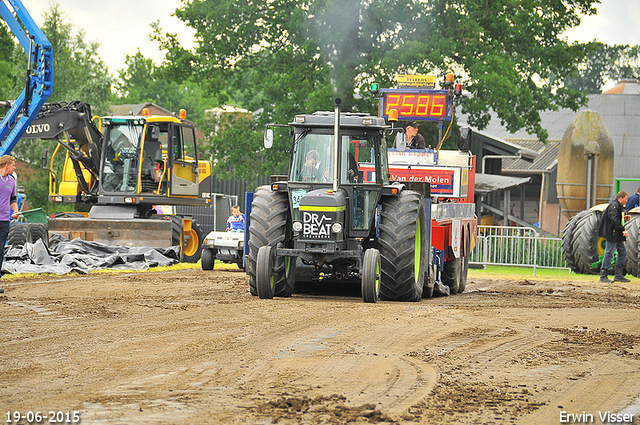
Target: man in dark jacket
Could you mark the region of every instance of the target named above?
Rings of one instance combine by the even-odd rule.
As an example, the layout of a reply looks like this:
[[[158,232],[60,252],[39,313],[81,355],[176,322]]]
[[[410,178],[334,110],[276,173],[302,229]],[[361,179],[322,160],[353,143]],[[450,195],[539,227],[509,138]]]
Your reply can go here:
[[[625,241],[628,234],[622,221],[623,217],[624,206],[628,198],[627,192],[620,191],[606,209],[600,221],[598,235],[606,239],[606,246],[601,267],[601,273],[599,282],[604,283],[611,282],[608,277],[609,268],[612,261],[614,251],[617,251],[617,257],[615,267],[615,274],[614,281],[623,282],[630,282],[624,276],[624,272],[623,268],[626,255]]]

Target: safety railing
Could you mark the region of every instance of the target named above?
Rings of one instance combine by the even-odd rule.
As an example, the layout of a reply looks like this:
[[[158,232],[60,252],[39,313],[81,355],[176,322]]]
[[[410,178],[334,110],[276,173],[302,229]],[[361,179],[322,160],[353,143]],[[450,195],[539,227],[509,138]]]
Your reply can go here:
[[[470,257],[470,264],[491,265],[503,265],[532,267],[534,277],[538,268],[568,268],[562,250],[562,240],[558,238],[546,237],[539,234],[538,230],[532,227],[492,226],[479,225],[477,244]]]

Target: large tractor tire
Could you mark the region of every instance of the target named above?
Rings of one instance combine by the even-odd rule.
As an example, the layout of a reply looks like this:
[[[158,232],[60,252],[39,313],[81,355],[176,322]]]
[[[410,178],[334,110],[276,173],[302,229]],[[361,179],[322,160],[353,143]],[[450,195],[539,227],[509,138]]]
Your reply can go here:
[[[636,214],[633,214],[630,221],[625,224],[625,229],[628,231],[629,235],[626,239],[625,245],[626,251],[626,258],[624,268],[626,273],[634,276],[639,277],[639,262],[640,262],[638,245],[640,230],[640,215]]]
[[[291,222],[289,212],[289,202],[287,194],[283,192],[274,192],[267,186],[258,188],[254,194],[250,215],[248,271],[251,295],[259,295],[256,283],[258,250],[264,246],[271,246],[275,248],[281,242],[285,244],[292,239]],[[295,257],[288,257],[276,256],[274,262],[274,296],[289,297],[293,292],[295,281]]]
[[[604,254],[605,244],[605,239],[598,236],[598,229],[600,220],[603,212],[595,210],[589,210],[577,220],[572,233],[571,250],[571,254],[575,262],[575,270],[577,273],[590,274],[599,274],[599,268],[592,268],[591,264],[598,261],[600,256]]]
[[[562,236],[562,246],[563,254],[569,268],[574,272],[578,272],[578,268],[573,253],[572,243],[573,241],[574,232],[577,222],[589,212],[589,210],[585,210],[580,212],[570,219],[563,231]]]
[[[396,197],[388,197],[382,201],[382,207],[379,230],[379,249],[381,257],[380,299],[385,300],[408,301],[418,302],[422,298],[424,282],[426,272],[428,252],[426,227],[427,223],[424,199],[418,193],[410,191],[403,191]]]
[[[31,227],[29,223],[25,222],[15,222],[11,224],[7,240],[7,244],[14,246],[24,246],[26,242],[32,243],[32,238]]]

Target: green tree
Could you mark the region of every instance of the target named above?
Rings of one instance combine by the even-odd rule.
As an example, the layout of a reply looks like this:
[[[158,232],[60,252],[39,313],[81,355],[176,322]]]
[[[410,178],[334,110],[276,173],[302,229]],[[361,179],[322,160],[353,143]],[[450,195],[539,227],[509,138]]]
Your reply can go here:
[[[54,65],[54,80],[53,93],[47,102],[61,102],[81,99],[92,105],[94,113],[102,114],[107,112],[113,79],[110,75],[106,66],[97,53],[98,43],[86,42],[84,31],[75,29],[75,25],[66,18],[59,5],[55,2],[43,15],[44,21],[41,27],[53,47]],[[33,172],[30,177],[20,178],[20,183],[27,188],[27,195],[32,208],[42,207],[50,211],[55,208],[47,201],[48,173]],[[30,140],[22,139],[11,153],[21,160],[38,167],[45,148],[50,155],[57,146],[57,142],[46,140]],[[27,64],[27,56],[22,47],[14,44],[12,59],[12,85],[5,95],[8,99],[15,99],[24,87],[24,74]],[[57,176],[61,176],[63,153],[62,149],[57,156],[55,172]],[[9,48],[3,37],[2,28],[0,28],[0,52]],[[2,60],[0,60],[0,89],[3,89],[2,78]],[[66,204],[63,209],[74,209],[71,205]]]
[[[565,87],[587,94],[601,93],[604,85],[608,82],[617,82],[625,78],[640,78],[640,45],[633,46],[625,45],[615,45],[611,46],[598,42],[592,42],[587,44],[587,54],[584,60],[575,66],[574,70],[565,80]]]
[[[187,109],[189,119],[197,123],[202,121],[205,109],[210,108],[215,101],[208,97],[191,78],[180,78],[169,73],[161,66],[156,66],[152,59],[144,57],[139,50],[134,56],[126,55],[126,68],[119,71],[119,81],[116,85],[116,101],[122,103],[137,103],[152,102],[176,113],[181,109]]]
[[[374,0],[349,2],[342,0],[274,0],[263,2],[228,0],[195,0],[185,3],[175,14],[196,31],[198,46],[192,57],[173,46],[172,53],[193,63],[189,70],[209,92],[224,92],[250,110],[261,110],[254,121],[227,127],[212,137],[209,145],[219,168],[234,167],[238,176],[248,170],[268,173],[282,168],[287,160],[288,141],[284,134],[275,140],[275,153],[262,152],[260,132],[266,122],[286,122],[296,113],[332,108],[334,97],[342,97],[345,110],[376,112],[376,101],[368,91],[369,83],[376,81],[383,87],[392,87],[395,73],[435,73],[441,76],[451,70],[472,94],[464,100],[463,109],[474,125],[483,128],[488,124],[492,109],[510,130],[526,129],[544,140],[547,132],[540,125],[540,111],[562,107],[578,108],[585,100],[582,94],[563,86],[562,81],[586,55],[586,47],[580,43],[568,44],[559,34],[579,24],[579,13],[592,14],[597,0],[524,1],[506,0],[485,1],[469,0]],[[264,155],[257,167],[242,166],[241,163],[255,163],[256,155]],[[242,154],[231,154],[232,149],[240,150]]]
[[[13,74],[14,70],[13,52],[16,47],[9,28],[4,22],[0,22],[0,100],[9,100],[16,96],[13,94],[14,82]]]
[[[64,15],[59,4],[55,3],[43,14],[44,20],[42,28],[53,48],[55,73],[53,91],[50,102],[81,100],[90,104],[94,112],[105,115],[108,111],[111,85],[114,81],[110,74],[106,65],[100,57],[97,51],[99,43],[85,41],[85,35],[84,30],[75,30],[75,25]]]

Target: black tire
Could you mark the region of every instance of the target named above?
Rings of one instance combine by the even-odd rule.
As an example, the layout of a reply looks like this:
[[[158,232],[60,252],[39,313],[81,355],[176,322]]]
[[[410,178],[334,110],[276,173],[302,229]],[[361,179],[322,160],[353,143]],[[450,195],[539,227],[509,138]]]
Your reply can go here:
[[[46,247],[49,248],[49,240],[48,227],[47,223],[30,223],[31,231],[31,239],[33,243],[34,243],[41,239]]]
[[[362,268],[361,289],[364,302],[369,303],[375,303],[379,300],[380,286],[380,254],[378,250],[374,248],[370,248],[365,251]]]
[[[630,221],[625,224],[625,229],[629,232],[629,236],[627,237],[625,242],[626,254],[626,258],[624,268],[626,274],[630,274],[638,278],[639,268],[639,260],[640,262],[638,245],[640,230],[640,215],[636,214],[633,214]]]
[[[433,296],[435,284],[437,269],[435,263],[434,265],[431,259],[427,267],[427,274],[424,282],[422,298],[432,298]]]
[[[410,191],[403,191],[396,197],[389,197],[382,200],[382,209],[380,217],[379,236],[379,249],[381,257],[380,299],[385,300],[410,301],[418,302],[422,297],[427,260],[427,251],[426,214],[424,200],[420,194]]]
[[[30,223],[22,222],[15,222],[11,224],[7,240],[7,244],[14,246],[24,246],[26,242],[32,243],[32,236]]]
[[[575,226],[571,243],[571,251],[575,262],[576,272],[586,274],[599,274],[600,270],[597,268],[592,268],[591,264],[598,261],[599,257],[603,253],[604,249],[603,243],[604,239],[598,237],[598,230],[600,219],[602,216],[602,212],[594,210],[590,210],[580,217]]]
[[[453,295],[459,292],[461,284],[462,278],[463,261],[462,256],[451,260],[445,261],[443,266],[442,277],[442,282],[450,288],[450,294]]]
[[[574,232],[577,222],[588,213],[588,209],[580,212],[570,219],[563,231],[562,236],[562,246],[563,254],[569,268],[574,272],[578,272],[578,268],[573,253],[572,243],[573,239]]]
[[[200,225],[196,220],[192,220],[190,232],[183,232],[184,239],[183,241],[181,253],[181,262],[196,263],[201,258],[203,235]]]
[[[201,253],[201,265],[203,270],[213,270],[215,260],[214,249],[206,248],[204,248]]]
[[[291,228],[291,222],[289,214],[289,202],[287,194],[283,192],[273,192],[267,185],[257,189],[254,196],[250,213],[248,269],[251,295],[258,295],[256,283],[257,257],[259,249],[264,246],[276,247],[279,242],[285,244],[292,239]],[[275,296],[288,296],[292,294],[295,281],[295,257],[286,257],[278,256],[275,263]]]
[[[457,293],[463,293],[466,289],[468,270],[470,251],[470,236],[468,228],[465,237],[465,243],[464,252],[468,255],[463,256],[461,260],[461,265],[460,278],[459,285]]]
[[[274,269],[275,263],[275,253],[276,247],[265,245],[258,250],[256,268],[256,281],[258,296],[262,299],[273,299],[275,292],[275,284],[276,274]]]
[[[158,220],[170,220],[172,223],[172,237],[171,246],[179,246],[179,251],[178,256],[182,251],[182,241],[183,239],[182,235],[183,227],[183,221],[179,216],[158,214],[159,215],[152,215],[149,219]]]
[[[468,271],[469,261],[469,255],[462,257],[461,276],[460,282],[458,290],[458,293],[462,293],[464,292],[466,288]]]

